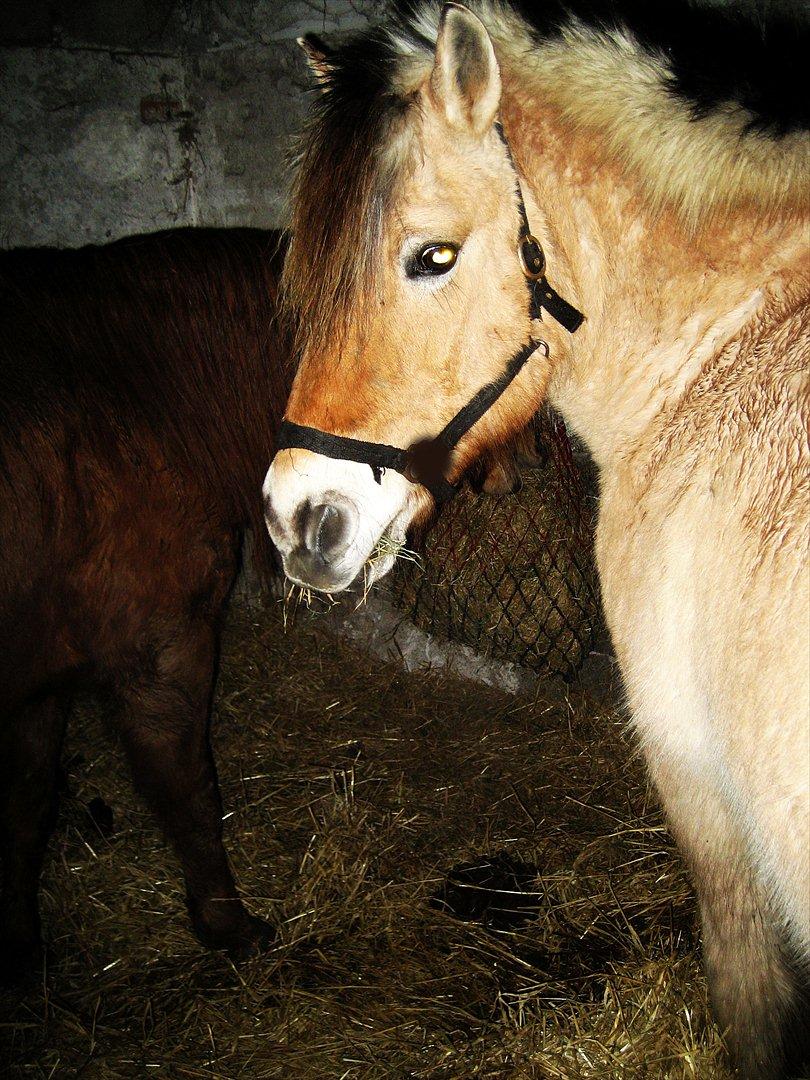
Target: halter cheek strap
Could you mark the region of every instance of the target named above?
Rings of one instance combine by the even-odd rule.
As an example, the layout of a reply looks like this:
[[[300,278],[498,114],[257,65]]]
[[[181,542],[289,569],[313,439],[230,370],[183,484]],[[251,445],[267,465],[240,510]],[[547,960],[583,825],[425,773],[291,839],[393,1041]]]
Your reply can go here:
[[[457,495],[459,485],[447,480],[453,452],[461,439],[501,396],[536,350],[542,348],[548,357],[548,347],[545,342],[530,339],[510,360],[500,376],[481,388],[435,437],[418,442],[406,449],[338,435],[285,420],[280,425],[276,449],[306,449],[334,459],[347,460],[369,465],[377,483],[381,483],[383,473],[387,468],[400,473],[411,482],[426,487],[438,505]],[[529,311],[531,320],[542,319],[543,309],[572,334],[578,330],[585,316],[559,295],[548,282],[545,275],[546,263],[543,249],[531,232],[516,168],[501,123],[497,122],[496,127],[515,173],[516,192],[521,223],[518,239],[518,253],[529,291]]]
[[[530,293],[530,315],[532,319],[542,319],[543,308],[570,333],[574,334],[584,321],[585,316],[559,295],[546,279],[546,257],[541,245],[531,232],[518,174],[511,151],[500,121],[496,121],[495,128],[500,137],[515,175],[516,193],[521,224],[518,236],[518,254]]]

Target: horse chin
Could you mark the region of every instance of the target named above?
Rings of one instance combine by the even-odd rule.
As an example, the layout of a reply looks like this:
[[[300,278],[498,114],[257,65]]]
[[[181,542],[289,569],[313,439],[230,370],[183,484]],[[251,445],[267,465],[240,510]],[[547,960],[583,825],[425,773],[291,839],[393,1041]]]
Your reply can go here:
[[[284,574],[288,583],[300,589],[304,593],[315,593],[330,597],[335,594],[345,592],[351,589],[357,579],[355,575],[346,579],[325,580],[321,579],[315,580],[310,577],[306,578],[299,576],[285,568]]]

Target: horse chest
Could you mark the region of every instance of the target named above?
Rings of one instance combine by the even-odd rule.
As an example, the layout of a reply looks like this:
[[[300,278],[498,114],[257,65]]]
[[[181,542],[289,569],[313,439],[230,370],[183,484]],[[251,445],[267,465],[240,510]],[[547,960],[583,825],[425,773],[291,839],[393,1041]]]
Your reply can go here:
[[[712,774],[718,782],[726,782],[726,752],[718,719],[718,692],[713,683],[707,635],[706,598],[712,587],[706,575],[708,538],[701,535],[700,522],[705,520],[705,491],[684,491],[674,505],[666,505],[652,490],[638,502],[632,489],[617,485],[603,494],[597,538],[597,558],[606,617],[620,664],[635,728],[648,752],[658,757],[676,758],[698,775]]]

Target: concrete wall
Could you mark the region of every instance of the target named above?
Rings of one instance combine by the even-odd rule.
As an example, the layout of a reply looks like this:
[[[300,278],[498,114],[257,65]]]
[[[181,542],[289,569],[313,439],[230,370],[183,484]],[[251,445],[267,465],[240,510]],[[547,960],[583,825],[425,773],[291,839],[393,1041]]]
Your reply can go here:
[[[65,246],[104,241],[129,233],[187,224],[270,226],[280,222],[285,189],[285,156],[290,136],[300,125],[309,77],[295,37],[307,31],[335,34],[364,24],[380,10],[379,0],[290,0],[276,4],[268,0],[6,0],[0,7],[0,245],[52,244]]]

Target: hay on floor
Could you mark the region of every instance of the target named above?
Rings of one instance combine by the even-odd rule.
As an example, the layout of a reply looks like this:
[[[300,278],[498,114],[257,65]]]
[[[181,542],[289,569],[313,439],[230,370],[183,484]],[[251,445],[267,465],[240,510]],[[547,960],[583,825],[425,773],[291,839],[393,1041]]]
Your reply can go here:
[[[51,954],[45,983],[0,995],[0,1068],[5,1076],[108,1078],[151,1076],[296,1080],[456,1080],[509,1078],[728,1077],[710,1016],[694,938],[695,916],[691,890],[615,706],[572,690],[554,702],[516,698],[482,686],[378,664],[303,621],[284,636],[280,611],[232,612],[227,632],[213,730],[225,807],[228,847],[250,906],[279,924],[278,941],[268,954],[239,967],[201,949],[189,932],[175,860],[131,789],[117,751],[104,734],[98,710],[84,706],[75,720],[67,754],[69,781],[43,884],[42,907]],[[514,918],[493,915],[478,885],[471,908],[459,896],[484,858],[492,859],[507,886],[522,894]]]

